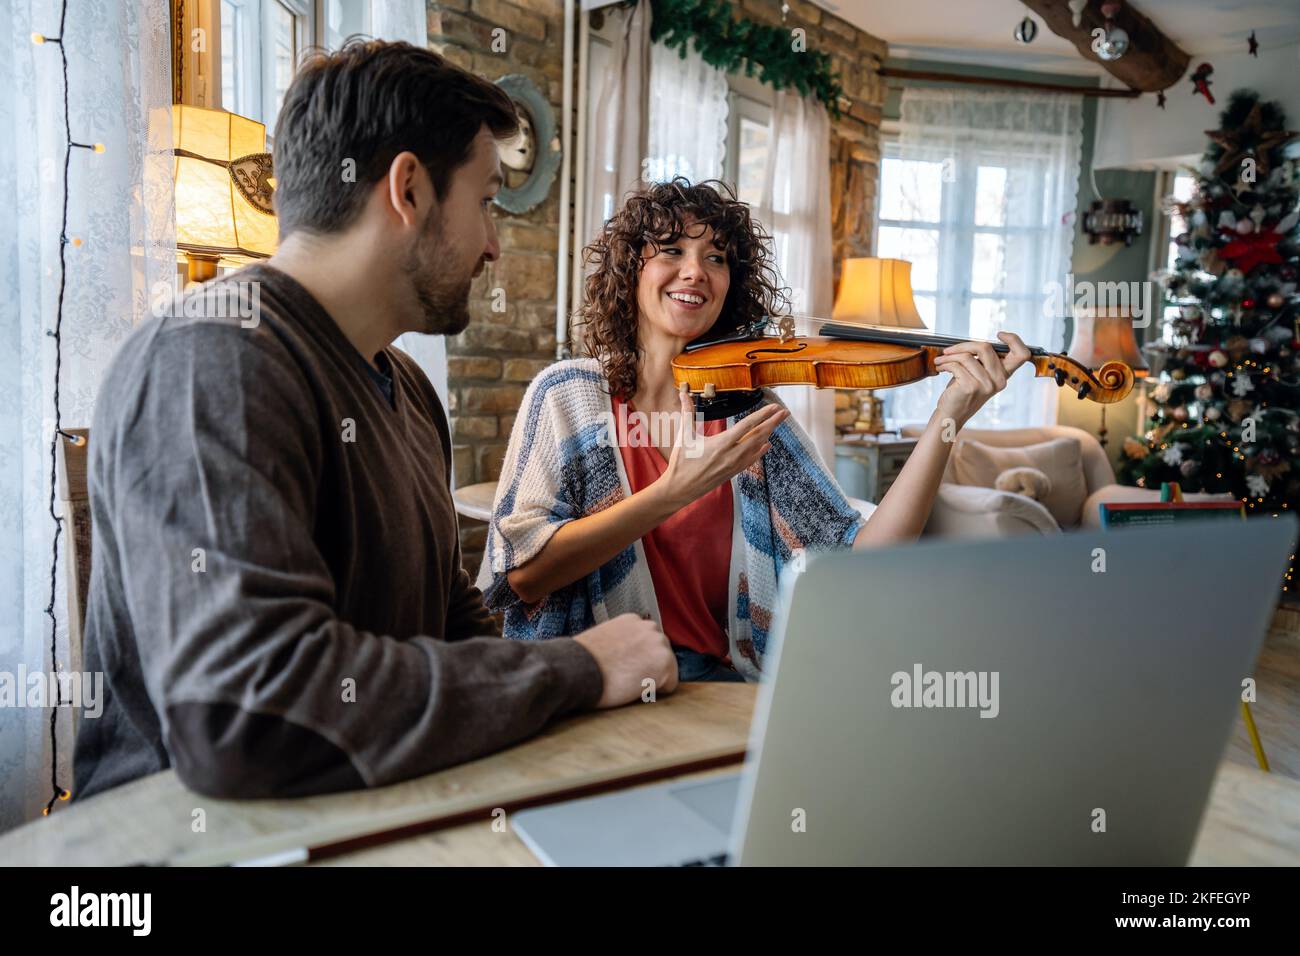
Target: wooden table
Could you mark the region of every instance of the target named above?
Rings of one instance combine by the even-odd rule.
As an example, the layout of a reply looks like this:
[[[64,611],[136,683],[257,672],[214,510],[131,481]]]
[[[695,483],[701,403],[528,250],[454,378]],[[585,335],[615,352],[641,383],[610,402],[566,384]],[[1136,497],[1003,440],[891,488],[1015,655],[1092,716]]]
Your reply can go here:
[[[649,703],[582,715],[559,723],[532,741],[471,763],[386,788],[309,798],[256,801],[231,801],[206,798],[187,791],[169,770],[80,802],[74,802],[0,837],[0,863],[35,865],[117,865],[141,861],[201,864],[251,859],[299,845],[351,835],[399,822],[498,801],[504,804],[551,790],[729,752],[746,745],[756,687],[742,684],[684,684],[677,693]],[[1222,764],[1191,862],[1200,865],[1296,864],[1300,859],[1300,782],[1229,763]],[[509,828],[494,830],[489,815],[480,821],[337,857],[329,863],[416,865],[536,865],[536,860]],[[202,816],[205,830],[195,833],[193,823]]]

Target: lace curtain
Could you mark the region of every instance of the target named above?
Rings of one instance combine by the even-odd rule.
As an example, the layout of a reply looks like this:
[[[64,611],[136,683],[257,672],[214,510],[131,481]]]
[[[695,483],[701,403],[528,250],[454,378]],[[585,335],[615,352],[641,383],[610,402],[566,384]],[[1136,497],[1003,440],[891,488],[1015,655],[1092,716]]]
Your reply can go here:
[[[33,45],[29,34],[59,35],[58,0],[0,0],[0,24],[5,24],[0,69],[0,197],[5,227],[0,234],[0,527],[0,671],[50,674],[50,622],[43,610],[48,602],[53,521],[48,513],[55,343],[46,334],[55,324],[64,175],[63,81],[57,45]],[[74,149],[69,167],[68,236],[82,239],[81,246],[67,246],[60,403],[63,428],[89,426],[95,393],[118,344],[148,313],[151,288],[171,281],[176,269],[171,173],[171,95],[167,4],[153,0],[126,0],[90,9],[74,3],[68,13],[64,43],[69,59],[68,82],[72,139],[106,145],[104,154]],[[38,815],[50,794],[48,709],[0,707],[0,831]],[[59,663],[68,668],[66,606],[67,528],[61,539],[56,607]],[[59,713],[59,782],[70,787],[71,710]]]
[[[648,147],[642,177],[649,181],[667,181],[678,174],[694,182],[722,177],[727,132],[728,86],[725,72],[707,64],[692,43],[684,56],[677,50],[655,42],[651,45],[648,122]]]
[[[877,254],[911,260],[919,310],[938,333],[962,337],[994,339],[998,330],[1016,331],[1028,344],[1061,350],[1065,320],[1044,306],[1052,283],[1064,284],[1070,265],[1082,141],[1082,100],[1078,95],[907,88],[902,95],[900,132],[896,146],[886,151]],[[1047,424],[1055,420],[1056,389],[1022,369],[971,423],[980,427],[1009,427]],[[941,376],[894,391],[890,416],[901,421],[925,421],[949,377]],[[898,223],[893,217],[912,218],[920,228]]]
[[[829,317],[833,302],[833,252],[829,179],[830,119],[823,105],[814,99],[790,90],[774,93],[771,132],[772,154],[766,168],[762,208],[754,212],[773,236],[778,268],[788,289],[793,313]],[[795,418],[813,440],[828,468],[834,470],[834,394],[832,390],[791,387],[776,390]]]

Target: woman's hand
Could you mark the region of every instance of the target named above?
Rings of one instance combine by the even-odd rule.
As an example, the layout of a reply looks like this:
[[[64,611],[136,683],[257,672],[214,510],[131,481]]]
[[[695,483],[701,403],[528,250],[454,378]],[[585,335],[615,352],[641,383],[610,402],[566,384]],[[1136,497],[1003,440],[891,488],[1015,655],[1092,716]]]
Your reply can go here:
[[[666,471],[656,482],[676,511],[693,502],[750,466],[771,448],[769,440],[774,429],[789,416],[788,410],[778,404],[771,404],[750,415],[733,427],[713,436],[703,436],[696,433],[694,403],[687,387],[683,385],[681,392],[681,420]]]
[[[1009,352],[1004,356],[995,351],[989,342],[966,342],[948,347],[935,360],[935,366],[939,372],[948,372],[953,376],[939,398],[936,414],[940,419],[951,418],[958,430],[995,394],[1004,389],[1010,375],[1031,358],[1030,350],[1016,334],[999,331],[998,338],[1009,346]]]

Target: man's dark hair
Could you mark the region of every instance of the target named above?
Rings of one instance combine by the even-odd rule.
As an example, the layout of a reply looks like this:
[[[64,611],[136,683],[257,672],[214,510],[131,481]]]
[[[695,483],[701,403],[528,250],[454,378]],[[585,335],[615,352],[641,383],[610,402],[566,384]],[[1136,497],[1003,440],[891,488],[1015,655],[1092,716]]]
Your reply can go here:
[[[445,197],[453,171],[467,160],[475,137],[485,125],[499,140],[511,137],[519,127],[513,103],[501,88],[449,62],[436,53],[407,43],[351,38],[335,53],[314,53],[303,63],[285,96],[275,129],[274,149],[275,203],[281,240],[300,228],[324,234],[348,227],[360,213],[369,192],[368,188],[385,176],[395,156],[409,150],[418,156],[429,172],[438,199]],[[354,161],[355,183],[345,180],[346,160]]]

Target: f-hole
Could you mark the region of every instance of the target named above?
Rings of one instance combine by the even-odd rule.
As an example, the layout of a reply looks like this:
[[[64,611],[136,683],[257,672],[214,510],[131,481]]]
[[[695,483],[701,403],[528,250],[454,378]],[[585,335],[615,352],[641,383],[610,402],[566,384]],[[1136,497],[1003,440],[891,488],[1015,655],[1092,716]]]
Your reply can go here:
[[[807,343],[798,343],[796,346],[788,348],[777,348],[773,347],[754,349],[747,352],[745,357],[751,360],[760,354],[791,354],[799,352],[807,347]]]

